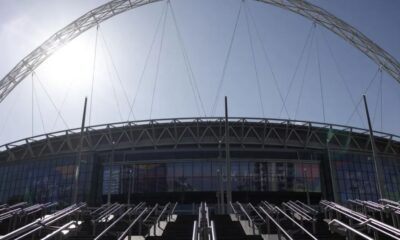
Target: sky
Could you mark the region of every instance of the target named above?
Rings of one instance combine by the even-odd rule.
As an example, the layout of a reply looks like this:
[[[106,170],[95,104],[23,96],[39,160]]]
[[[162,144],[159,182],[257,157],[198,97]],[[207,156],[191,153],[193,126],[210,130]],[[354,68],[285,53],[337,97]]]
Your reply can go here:
[[[349,125],[363,128],[367,127],[365,114],[361,99],[366,93],[374,129],[400,135],[400,84],[386,73],[379,73],[378,66],[358,50],[334,34],[300,16],[273,6],[249,0],[170,0],[152,4],[129,11],[114,17],[81,35],[53,55],[12,91],[10,95],[0,104],[0,145],[9,142],[31,136],[80,126],[84,97],[89,97],[87,125],[154,118],[203,117],[223,116],[223,97],[228,96],[230,116],[294,119]],[[0,75],[4,76],[24,57],[54,33],[88,11],[106,2],[102,0],[51,0],[0,0]],[[396,0],[338,0],[332,1],[312,0],[313,4],[320,6],[358,29],[397,59],[400,59],[400,2]]]

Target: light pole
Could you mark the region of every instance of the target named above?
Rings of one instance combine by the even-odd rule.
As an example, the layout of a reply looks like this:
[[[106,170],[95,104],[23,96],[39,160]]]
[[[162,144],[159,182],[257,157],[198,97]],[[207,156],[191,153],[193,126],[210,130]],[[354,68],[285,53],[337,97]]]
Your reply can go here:
[[[228,105],[227,98],[225,95],[225,142],[226,162],[226,172],[227,180],[226,189],[227,197],[226,195],[227,207],[227,211],[230,212],[228,207],[229,205],[232,201],[232,197],[231,180],[231,168],[230,151],[229,146],[230,148],[229,141],[229,131],[228,112]]]
[[[385,197],[384,180],[384,174],[381,163],[378,158],[377,154],[378,150],[375,143],[375,139],[373,133],[372,124],[370,118],[367,101],[365,95],[363,95],[363,99],[368,123],[370,139],[372,151],[372,158],[373,156],[375,175],[376,183],[377,191],[378,189],[379,199],[380,199]]]
[[[219,193],[220,209],[222,214],[226,213],[225,212],[224,194],[223,177],[223,172],[221,169],[217,169],[218,181],[219,189]],[[220,160],[222,157],[221,146],[222,140],[219,140],[218,143],[218,159]]]
[[[80,134],[79,149],[78,155],[76,159],[75,166],[75,172],[74,187],[72,197],[72,203],[74,203],[76,204],[78,200],[79,186],[80,168],[82,156],[83,144],[84,131],[85,127],[86,114],[87,102],[87,98],[85,98],[84,105]]]

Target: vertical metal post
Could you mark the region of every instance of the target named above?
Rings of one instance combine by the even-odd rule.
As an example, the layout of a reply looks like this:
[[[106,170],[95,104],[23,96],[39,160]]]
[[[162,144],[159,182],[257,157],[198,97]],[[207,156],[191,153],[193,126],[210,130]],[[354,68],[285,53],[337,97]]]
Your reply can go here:
[[[128,195],[127,202],[128,206],[130,205],[131,197],[132,180],[132,175],[134,174],[132,169],[129,169],[128,176]]]
[[[112,175],[112,171],[114,156],[114,140],[112,143],[112,149],[111,156],[109,160],[109,176],[108,187],[107,200],[107,204],[111,204],[111,189]]]
[[[305,185],[306,195],[307,203],[310,207],[310,197],[308,185],[308,179],[307,168],[303,168]]]
[[[32,82],[31,97],[32,97],[31,104],[31,118],[32,116],[31,122],[31,126],[32,138],[34,135],[34,83],[33,74],[32,72],[32,76],[31,78]]]
[[[220,213],[224,214],[225,212],[224,194],[223,185],[223,180],[222,173],[219,168],[217,171],[218,176],[219,190],[219,195],[220,209]]]
[[[226,188],[227,198],[227,202],[226,206],[228,214],[230,212],[229,207],[230,202],[232,202],[232,198],[231,181],[231,163],[230,159],[229,140],[229,131],[228,112],[228,105],[227,98],[225,95],[225,140],[226,160],[226,165],[227,183]]]
[[[86,115],[87,101],[87,97],[85,97],[83,113],[81,126],[80,139],[79,150],[75,165],[75,173],[74,186],[74,190],[72,198],[72,203],[77,203],[78,197],[79,183],[80,167],[82,155],[83,143],[84,132]]]
[[[339,201],[338,190],[337,181],[336,172],[336,168],[333,162],[332,161],[331,157],[331,153],[329,145],[329,141],[327,141],[328,163],[329,162],[330,173],[331,177],[332,185],[333,194],[334,202],[338,203]]]
[[[366,97],[367,96],[363,95],[364,104],[368,122],[369,132],[372,150],[374,163],[375,171],[376,178],[379,197],[380,199],[384,197],[384,184],[383,173],[381,163],[377,157],[377,149],[375,144],[373,132],[367,102]]]
[[[220,213],[224,214],[225,212],[225,207],[224,192],[223,171],[222,169],[218,169],[217,171],[219,187],[219,191],[220,207]],[[222,156],[221,148],[222,140],[219,140],[218,143],[218,159],[221,160]]]

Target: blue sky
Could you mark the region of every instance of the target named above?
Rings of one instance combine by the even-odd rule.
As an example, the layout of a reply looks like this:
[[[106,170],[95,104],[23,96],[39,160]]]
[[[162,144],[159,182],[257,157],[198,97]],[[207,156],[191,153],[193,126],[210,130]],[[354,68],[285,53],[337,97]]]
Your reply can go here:
[[[378,68],[370,59],[343,40],[321,27],[312,28],[312,23],[302,17],[278,8],[248,0],[244,2],[233,0],[172,0],[171,5],[177,21],[178,31],[174,22],[172,12],[165,1],[136,9],[113,18],[101,24],[98,34],[90,124],[97,124],[127,120],[132,99],[137,96],[133,110],[136,119],[204,116],[197,92],[192,90],[190,81],[192,72],[198,87],[198,91],[207,116],[223,116],[223,96],[229,96],[230,116],[286,118],[334,123],[365,127],[366,123],[363,105],[356,106]],[[33,135],[79,126],[84,96],[91,96],[96,33],[94,29],[82,35],[61,50],[39,67],[33,77],[34,100],[32,106],[32,77],[28,76],[0,105],[0,144]],[[98,0],[45,1],[41,0],[0,0],[0,75],[4,76],[15,64],[52,34],[89,10],[106,2]],[[336,0],[332,1],[312,1],[357,28],[396,58],[400,60],[400,17],[398,13],[400,2],[395,0]],[[400,119],[400,85],[392,78],[383,72],[382,79],[379,73],[366,92],[375,129],[400,134],[398,123]],[[239,9],[242,5],[229,59],[227,54]],[[216,107],[213,113],[214,100],[223,75],[223,82]],[[302,60],[298,61],[311,29],[312,40],[306,45]],[[286,109],[282,111],[282,100],[287,94]],[[60,110],[63,120],[58,116],[56,108]],[[142,75],[142,85],[138,87]],[[294,75],[293,85],[289,87]],[[298,63],[298,72],[294,74]],[[160,17],[161,24],[157,31]],[[322,99],[320,82],[322,82]]]

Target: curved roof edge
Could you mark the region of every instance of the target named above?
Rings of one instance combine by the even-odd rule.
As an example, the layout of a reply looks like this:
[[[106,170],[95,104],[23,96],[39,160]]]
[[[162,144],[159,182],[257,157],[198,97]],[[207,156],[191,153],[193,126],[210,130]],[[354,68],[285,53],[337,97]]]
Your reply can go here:
[[[265,118],[247,118],[229,117],[231,136],[234,140],[232,144],[276,145],[288,145],[293,147],[318,148],[325,148],[327,143],[335,149],[350,149],[362,151],[369,151],[370,147],[369,132],[365,129],[337,124],[285,119]],[[224,136],[223,129],[208,136],[204,133],[197,132],[193,129],[202,125],[201,131],[208,131],[203,127],[218,127],[215,125],[222,125],[226,120],[222,117],[209,117],[207,118],[184,118],[158,119],[110,123],[85,127],[84,151],[108,150],[110,146],[121,148],[133,148],[144,146],[191,144],[211,144],[223,140]],[[58,154],[68,152],[76,152],[79,144],[80,128],[74,128],[61,131],[43,134],[14,141],[0,146],[0,160],[13,160],[39,157],[51,154]],[[374,131],[374,136],[380,148],[381,153],[400,154],[400,136],[382,132]],[[187,142],[178,142],[186,137],[192,139]],[[264,127],[264,132],[260,133],[260,127]],[[238,132],[239,126],[246,127]],[[143,132],[133,134],[133,130]],[[179,132],[175,131],[178,126],[180,128]],[[145,141],[141,138],[149,138]]]

